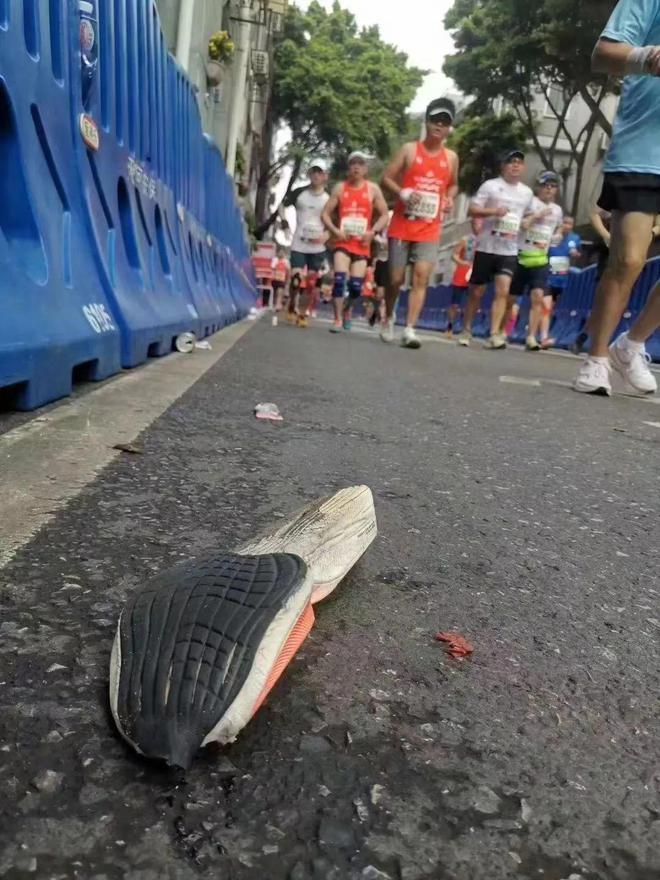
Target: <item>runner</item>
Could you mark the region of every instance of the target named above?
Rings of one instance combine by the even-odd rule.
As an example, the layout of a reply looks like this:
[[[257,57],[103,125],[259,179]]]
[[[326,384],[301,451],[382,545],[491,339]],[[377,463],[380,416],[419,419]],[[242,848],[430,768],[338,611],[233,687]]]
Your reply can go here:
[[[444,147],[444,142],[450,133],[455,113],[454,103],[444,97],[432,101],[426,111],[426,136],[424,141],[406,143],[383,174],[383,187],[398,197],[389,230],[389,251],[390,277],[386,297],[386,319],[381,328],[381,338],[385,343],[394,341],[394,307],[409,264],[413,264],[411,289],[409,294],[408,309],[402,343],[406,347],[416,349],[422,345],[415,333],[415,327],[423,307],[430,277],[438,258],[440,238],[444,214],[452,212],[454,199],[458,191],[458,157],[454,152]]]
[[[320,159],[315,159],[310,163],[309,174],[310,184],[293,191],[285,201],[285,207],[294,206],[296,210],[296,227],[293,239],[290,259],[291,267],[290,297],[287,317],[293,323],[297,322],[299,327],[306,327],[310,293],[316,289],[318,275],[324,263],[328,236],[321,220],[323,210],[328,201],[329,196],[325,189],[328,177],[326,163]]]
[[[334,319],[331,331],[335,333],[351,329],[352,304],[362,296],[363,286],[374,237],[388,225],[388,208],[379,186],[368,180],[368,156],[360,151],[353,151],[348,158],[348,175],[346,181],[336,186],[322,213],[322,221],[334,239],[334,276],[333,297]]]
[[[495,297],[491,311],[491,335],[486,347],[494,349],[506,349],[506,337],[503,331],[503,325],[506,319],[511,282],[517,265],[518,239],[523,217],[531,212],[534,196],[532,190],[520,181],[525,169],[525,153],[519,149],[511,149],[501,157],[501,176],[485,181],[470,204],[469,213],[471,217],[484,218],[482,228],[477,239],[477,250],[473,266],[470,291],[463,320],[463,329],[458,338],[458,345],[469,346],[472,336],[472,323],[487,284],[495,280]]]
[[[591,342],[589,355],[580,367],[574,386],[578,392],[611,395],[610,373],[613,366],[628,388],[640,393],[654,393],[658,384],[647,363],[645,341],[660,325],[660,282],[649,294],[646,305],[629,330],[610,342],[629,300],[633,286],[645,263],[656,215],[660,209],[660,45],[660,0],[620,0],[594,49],[593,68],[596,72],[625,77],[609,150],[604,165],[604,180],[599,205],[603,210],[612,212],[610,254],[608,265],[598,286],[589,325]]]
[[[463,311],[472,271],[477,239],[482,223],[481,219],[473,218],[471,222],[471,232],[460,239],[453,252],[451,258],[456,267],[452,279],[452,298],[448,313],[447,335],[451,337],[453,333],[453,327],[457,318]]]
[[[558,235],[548,251],[550,272],[547,290],[544,296],[543,313],[541,324],[541,347],[545,349],[550,348],[555,344],[555,340],[549,337],[550,324],[555,305],[564,290],[570,274],[571,262],[579,257],[581,246],[581,238],[574,230],[574,218],[569,215],[565,215]]]
[[[377,307],[369,319],[369,323],[371,327],[375,326],[376,322],[382,322],[385,318],[385,299],[387,286],[389,282],[389,254],[387,230],[385,230],[374,237],[373,247],[374,253],[373,257],[375,292],[375,296]]]
[[[517,267],[512,281],[509,295],[516,299],[528,291],[530,295],[530,308],[526,346],[527,351],[539,351],[541,347],[537,338],[542,320],[545,290],[549,274],[549,260],[548,251],[553,237],[561,227],[563,220],[562,208],[555,201],[559,185],[559,177],[553,171],[543,171],[538,176],[536,194],[532,202],[532,213],[522,219]]]
[[[287,285],[290,279],[291,270],[289,261],[286,257],[286,252],[280,248],[277,256],[273,260],[273,289],[275,297],[275,314],[274,318],[276,321],[278,313],[282,311],[284,298]]]

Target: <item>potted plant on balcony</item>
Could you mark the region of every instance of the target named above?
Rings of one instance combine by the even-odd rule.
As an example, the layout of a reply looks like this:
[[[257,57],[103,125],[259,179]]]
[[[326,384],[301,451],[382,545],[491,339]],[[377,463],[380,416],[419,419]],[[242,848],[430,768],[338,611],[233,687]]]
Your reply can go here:
[[[208,47],[208,59],[206,67],[207,83],[212,87],[217,87],[221,83],[224,69],[224,65],[232,60],[235,50],[235,46],[227,31],[216,31],[209,40]]]

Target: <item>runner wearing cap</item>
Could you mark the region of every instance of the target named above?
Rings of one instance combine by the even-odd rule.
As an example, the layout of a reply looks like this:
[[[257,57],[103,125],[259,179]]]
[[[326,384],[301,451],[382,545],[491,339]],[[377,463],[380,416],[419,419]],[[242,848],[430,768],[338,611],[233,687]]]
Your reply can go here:
[[[531,213],[522,219],[519,243],[518,264],[510,287],[510,297],[517,298],[529,290],[530,296],[530,308],[526,350],[531,351],[539,351],[541,347],[537,338],[543,315],[545,289],[549,274],[549,260],[548,251],[554,236],[561,227],[563,220],[563,211],[555,201],[559,185],[559,176],[551,171],[542,171],[537,178],[536,194],[532,202]]]
[[[450,99],[439,98],[429,104],[425,115],[426,135],[424,141],[406,143],[384,172],[383,186],[397,198],[389,231],[389,251],[390,281],[386,295],[386,318],[381,329],[381,338],[385,343],[394,341],[394,308],[408,265],[413,265],[406,320],[402,343],[405,347],[416,349],[422,346],[414,330],[424,305],[430,276],[437,262],[443,217],[453,209],[453,201],[458,191],[458,158],[455,152],[444,147],[444,142],[450,133],[456,107]]]
[[[324,264],[328,236],[321,219],[322,212],[329,198],[326,188],[328,175],[326,163],[320,159],[315,159],[310,162],[309,175],[310,183],[293,191],[285,201],[285,207],[293,206],[296,210],[296,226],[290,255],[291,273],[290,295],[288,311],[289,320],[303,327],[307,326],[307,315],[309,295],[316,287],[318,275]]]
[[[471,232],[461,238],[455,247],[451,258],[455,268],[452,279],[452,290],[451,303],[448,311],[447,336],[452,337],[455,322],[465,305],[465,300],[469,285],[476,248],[477,236],[480,230],[482,222],[479,218],[473,218],[471,222]]]
[[[389,219],[387,205],[379,186],[368,180],[368,156],[360,151],[354,151],[348,157],[348,175],[346,181],[336,186],[322,213],[322,221],[333,237],[334,263],[334,275],[333,298],[334,322],[330,332],[339,332],[351,329],[351,318],[352,304],[361,297],[373,240],[387,225]]]
[[[598,204],[604,211],[612,211],[610,253],[607,267],[597,288],[595,301],[588,325],[591,342],[589,355],[580,367],[574,386],[578,392],[611,395],[611,368],[615,369],[624,381],[627,389],[643,394],[657,391],[656,379],[648,367],[645,342],[660,325],[660,283],[650,293],[644,308],[627,332],[610,342],[629,300],[633,286],[645,263],[656,215],[660,210],[660,41],[660,0],[619,0],[594,50],[591,67],[597,72],[625,77],[609,150],[605,159],[603,188]]]
[[[469,208],[469,215],[484,220],[477,242],[477,250],[473,266],[470,291],[463,319],[463,329],[458,338],[458,345],[469,346],[472,337],[471,330],[473,320],[486,287],[493,279],[495,284],[495,296],[491,311],[491,335],[486,347],[494,349],[506,349],[506,337],[503,331],[512,279],[517,266],[518,242],[523,217],[532,212],[534,195],[531,189],[520,181],[525,169],[524,151],[512,148],[501,157],[501,176],[486,181],[481,185]]]
[[[541,348],[551,348],[555,344],[555,340],[549,337],[549,332],[552,315],[557,301],[564,291],[571,271],[571,262],[579,257],[581,246],[581,237],[574,230],[574,218],[569,215],[564,215],[562,225],[548,252],[550,273],[548,280],[548,284],[544,298],[543,315],[541,323]]]

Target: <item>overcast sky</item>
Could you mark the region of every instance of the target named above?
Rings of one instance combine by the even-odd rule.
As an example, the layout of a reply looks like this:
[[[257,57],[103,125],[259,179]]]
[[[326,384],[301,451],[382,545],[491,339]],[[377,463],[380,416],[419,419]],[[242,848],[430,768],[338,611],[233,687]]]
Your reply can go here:
[[[392,2],[385,0],[340,0],[342,6],[352,11],[361,26],[377,24],[385,41],[393,44],[408,54],[412,65],[433,71],[425,80],[412,105],[412,110],[422,110],[434,98],[440,95],[448,88],[453,89],[453,84],[441,73],[445,56],[453,52],[453,44],[443,25],[444,16],[452,4],[452,0],[411,0]],[[296,0],[296,5],[306,9],[307,0]],[[329,9],[333,0],[320,0]]]

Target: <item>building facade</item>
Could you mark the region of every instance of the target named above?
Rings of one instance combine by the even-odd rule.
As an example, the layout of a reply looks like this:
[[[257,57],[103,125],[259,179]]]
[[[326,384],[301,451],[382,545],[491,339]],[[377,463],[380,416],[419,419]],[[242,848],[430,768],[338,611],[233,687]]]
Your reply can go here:
[[[220,147],[228,170],[234,178],[247,216],[254,211],[260,168],[271,139],[269,108],[272,79],[272,59],[273,37],[280,27],[288,0],[157,0],[162,27],[170,50],[187,73],[196,90],[205,131]],[[236,49],[232,58],[218,67],[209,67],[209,39],[219,31],[227,31]]]

